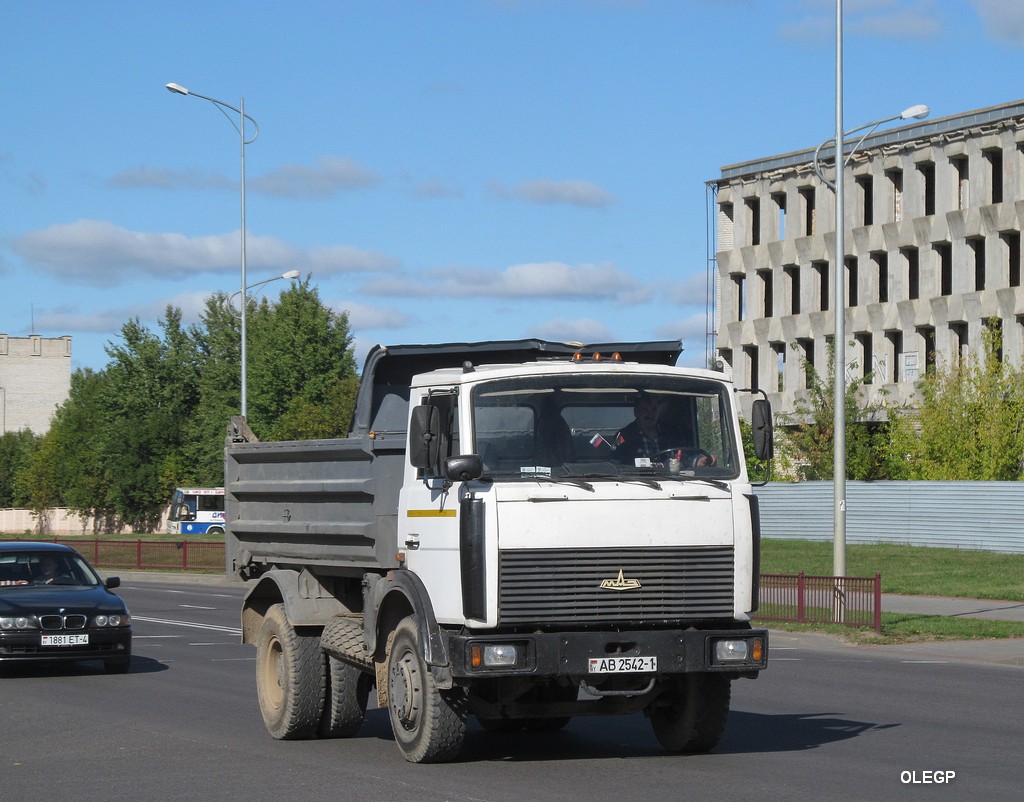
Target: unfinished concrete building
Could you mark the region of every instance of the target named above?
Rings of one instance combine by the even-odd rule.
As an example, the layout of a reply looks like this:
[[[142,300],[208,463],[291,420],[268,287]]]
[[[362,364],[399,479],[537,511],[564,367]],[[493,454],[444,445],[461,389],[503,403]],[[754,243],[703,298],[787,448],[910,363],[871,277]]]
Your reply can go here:
[[[983,358],[986,329],[993,332],[997,357],[1019,365],[1024,357],[1024,292],[1021,285],[1021,221],[1024,204],[1024,102],[1020,101],[881,131],[868,137],[850,160],[845,177],[845,262],[838,271],[835,262],[835,196],[813,171],[813,149],[726,166],[718,179],[708,182],[710,223],[708,355],[722,358],[731,368],[738,386],[765,389],[778,412],[788,413],[807,386],[807,364],[824,376],[835,328],[834,283],[838,274],[845,283],[846,374],[849,380],[866,377],[865,392],[870,396],[884,388],[888,401],[903,404],[913,400],[917,381],[931,365],[951,364],[969,356]],[[828,175],[833,170],[831,148],[826,151]]]
[[[0,433],[20,431],[27,428],[39,436],[48,430],[55,410],[68,398],[71,378],[71,336],[50,338],[33,335],[26,337],[14,337],[0,333]]]

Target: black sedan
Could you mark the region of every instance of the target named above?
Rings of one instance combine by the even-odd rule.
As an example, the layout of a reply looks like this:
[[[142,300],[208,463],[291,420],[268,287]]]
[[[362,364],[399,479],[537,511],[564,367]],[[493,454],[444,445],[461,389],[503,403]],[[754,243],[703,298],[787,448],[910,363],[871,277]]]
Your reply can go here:
[[[0,665],[17,661],[69,661],[102,660],[107,673],[123,673],[129,670],[131,658],[131,623],[129,611],[122,599],[110,590],[120,585],[119,578],[111,577],[104,582],[86,560],[72,548],[57,544],[22,542],[0,542]]]

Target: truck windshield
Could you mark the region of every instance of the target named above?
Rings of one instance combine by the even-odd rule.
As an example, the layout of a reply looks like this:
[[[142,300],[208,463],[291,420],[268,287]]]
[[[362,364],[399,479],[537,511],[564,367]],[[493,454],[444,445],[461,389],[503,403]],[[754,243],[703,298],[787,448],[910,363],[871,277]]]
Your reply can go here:
[[[475,448],[483,461],[486,475],[496,478],[576,477],[581,478],[660,476],[727,478],[738,476],[739,466],[726,385],[712,381],[685,377],[618,374],[614,375],[550,375],[491,381],[474,388],[472,395]]]

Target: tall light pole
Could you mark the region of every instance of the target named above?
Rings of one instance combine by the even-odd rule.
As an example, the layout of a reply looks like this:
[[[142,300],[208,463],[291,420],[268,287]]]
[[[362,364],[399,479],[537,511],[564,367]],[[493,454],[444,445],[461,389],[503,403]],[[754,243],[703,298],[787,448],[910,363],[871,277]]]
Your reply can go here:
[[[834,308],[835,312],[834,373],[834,576],[843,577],[846,573],[846,434],[845,401],[846,391],[845,276],[844,170],[854,153],[871,133],[884,123],[912,118],[922,119],[930,113],[929,107],[922,105],[912,106],[897,115],[885,118],[845,131],[843,127],[843,27],[842,0],[836,0],[836,78],[835,135],[821,143],[815,151],[814,168],[817,176],[835,192]],[[819,161],[820,150],[830,142],[835,142],[835,180],[831,183],[823,174]],[[865,132],[846,154],[845,138],[861,131]]]
[[[246,202],[245,179],[245,146],[255,141],[259,132],[258,125],[252,117],[244,112],[244,97],[238,108],[219,100],[191,91],[177,83],[167,83],[166,88],[173,93],[184,95],[190,95],[209,101],[221,111],[238,132],[240,137],[241,164],[241,268],[240,293],[242,297],[240,325],[240,410],[242,417],[247,417],[247,343],[246,294],[247,290],[246,277]],[[255,130],[250,139],[246,138],[246,119],[251,122]],[[232,111],[238,115],[238,123],[229,115],[225,109]]]

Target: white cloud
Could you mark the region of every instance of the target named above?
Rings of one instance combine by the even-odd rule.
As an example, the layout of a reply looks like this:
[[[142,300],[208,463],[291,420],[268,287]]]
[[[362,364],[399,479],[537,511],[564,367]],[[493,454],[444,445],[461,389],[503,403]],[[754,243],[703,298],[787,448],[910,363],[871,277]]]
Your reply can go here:
[[[571,265],[559,262],[516,264],[500,272],[463,268],[436,269],[419,274],[379,278],[369,282],[363,289],[366,294],[412,297],[447,297],[542,298],[562,300],[613,298],[625,303],[638,303],[649,299],[651,293],[629,274],[610,265]]]
[[[319,158],[314,166],[291,164],[281,166],[265,174],[247,177],[247,192],[293,199],[320,199],[332,196],[344,191],[376,186],[382,181],[376,173],[353,162],[345,157],[325,156]],[[185,170],[172,170],[139,166],[119,173],[106,181],[109,187],[125,189],[151,188],[170,190],[238,190],[239,181],[214,173],[205,173],[195,169]]]
[[[414,197],[427,199],[448,198],[456,198],[464,196],[461,188],[453,184],[449,184],[437,179],[429,179],[419,183],[413,187],[412,192]]]
[[[844,35],[860,35],[872,37],[910,39],[933,39],[942,33],[943,15],[934,0],[860,0],[860,2],[848,2],[844,8],[843,23]],[[835,40],[835,3],[814,3],[812,10],[796,21],[782,24],[779,31],[784,39],[815,45],[831,45]]]
[[[526,336],[561,342],[601,343],[614,340],[614,336],[610,330],[602,321],[590,318],[569,319],[557,318],[531,327],[526,334]]]
[[[498,197],[523,201],[538,204],[562,204],[588,208],[604,208],[614,203],[615,199],[612,195],[592,182],[574,179],[559,181],[547,179],[538,179],[521,183],[514,187],[508,188],[498,182],[491,182],[490,189]]]
[[[703,342],[707,329],[707,317],[701,312],[660,325],[654,331],[656,337],[668,339],[678,339]]]
[[[1024,4],[1019,0],[973,0],[973,4],[984,24],[987,32],[994,40],[1020,45],[1024,44]]]
[[[395,309],[368,305],[346,300],[330,302],[330,307],[337,312],[347,312],[350,330],[385,329],[398,329],[408,325],[413,321],[409,316]]]
[[[318,159],[316,166],[294,165],[284,165],[265,175],[251,178],[247,186],[256,192],[279,197],[298,199],[323,198],[333,196],[342,191],[371,187],[381,183],[380,177],[369,169],[362,167],[343,157],[324,156]]]
[[[69,224],[58,224],[14,238],[12,247],[18,254],[44,271],[76,283],[98,286],[114,286],[132,278],[154,277],[179,281],[195,274],[237,271],[240,257],[240,237],[238,232],[192,237],[176,233],[131,231],[104,221],[80,220]],[[395,268],[398,261],[382,253],[345,246],[330,246],[310,249],[302,248],[272,237],[253,236],[250,231],[247,241],[247,269],[274,272],[295,269],[323,274],[384,271]]]

